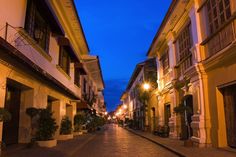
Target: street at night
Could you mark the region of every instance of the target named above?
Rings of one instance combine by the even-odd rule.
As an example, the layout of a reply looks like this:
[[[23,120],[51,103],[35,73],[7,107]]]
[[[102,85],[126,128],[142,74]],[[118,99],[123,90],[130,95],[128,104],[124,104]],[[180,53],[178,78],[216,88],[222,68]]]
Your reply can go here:
[[[77,137],[71,140],[65,142],[61,142],[55,147],[50,149],[35,147],[28,149],[23,146],[16,146],[18,147],[13,146],[9,148],[7,152],[5,152],[4,157],[44,157],[48,156],[53,157],[175,157],[176,155],[169,151],[151,142],[128,131],[123,128],[117,126],[117,125],[112,124],[104,126],[104,129],[93,134],[88,134]]]
[[[0,0],[0,152],[0,157],[176,157],[236,157],[236,0]]]

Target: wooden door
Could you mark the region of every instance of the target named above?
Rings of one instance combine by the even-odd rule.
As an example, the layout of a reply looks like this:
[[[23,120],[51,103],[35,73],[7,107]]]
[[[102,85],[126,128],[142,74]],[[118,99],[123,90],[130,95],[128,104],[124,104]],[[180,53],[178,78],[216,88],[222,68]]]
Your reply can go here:
[[[163,109],[165,109],[164,114],[165,112],[165,125],[167,125],[168,127],[169,119],[171,116],[171,111],[170,104],[168,104],[164,106],[166,107]]]
[[[193,99],[192,95],[187,95],[182,99],[182,103],[187,106],[190,110],[190,112],[189,112],[185,115],[186,114],[181,114],[181,138],[182,140],[186,140],[190,138],[189,137],[193,136],[193,131],[191,127],[191,125],[192,119],[191,119],[193,115]]]
[[[8,122],[4,122],[3,127],[3,143],[4,141],[7,145],[11,144],[15,144],[18,143],[18,137],[19,123],[19,119],[20,101],[20,90],[10,86],[7,86],[5,102],[5,107],[11,114],[11,120]]]
[[[224,99],[225,117],[226,124],[227,140],[229,146],[232,147],[236,148],[236,85],[232,85],[234,86],[226,87],[223,91]]]

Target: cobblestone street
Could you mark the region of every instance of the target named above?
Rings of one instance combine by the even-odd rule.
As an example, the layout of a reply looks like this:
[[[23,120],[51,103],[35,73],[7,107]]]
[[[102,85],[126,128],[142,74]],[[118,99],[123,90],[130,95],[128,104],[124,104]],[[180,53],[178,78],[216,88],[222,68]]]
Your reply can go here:
[[[89,134],[77,137],[72,140],[67,141],[63,142],[59,142],[57,146],[51,149],[44,148],[40,148],[36,146],[28,149],[23,146],[12,146],[4,153],[4,157],[64,157],[172,157],[176,156],[176,155],[161,147],[149,141],[131,133],[128,131],[115,125],[107,125],[104,129],[93,134]]]

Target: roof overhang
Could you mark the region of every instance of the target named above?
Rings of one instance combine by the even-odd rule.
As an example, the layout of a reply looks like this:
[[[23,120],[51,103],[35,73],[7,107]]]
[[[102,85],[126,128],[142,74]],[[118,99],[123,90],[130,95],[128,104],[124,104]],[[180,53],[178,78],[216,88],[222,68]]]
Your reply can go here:
[[[89,53],[89,49],[84,33],[79,16],[75,6],[75,4],[73,0],[48,0],[48,2],[51,6],[56,15],[58,16],[59,20],[63,27],[67,37],[70,39],[72,45],[80,57],[82,56],[80,55],[84,55]]]
[[[162,22],[154,38],[148,51],[146,55],[149,57],[153,57],[157,55],[156,54],[157,51],[165,40],[168,33],[173,30],[173,29],[179,21],[180,18],[183,14],[185,10],[186,9],[182,9],[185,8],[188,3],[188,0],[183,0],[181,1],[177,0],[173,0]]]
[[[126,88],[126,91],[128,91],[132,86],[135,81],[135,80],[142,69],[144,65],[143,61],[142,63],[137,64],[133,73],[130,80],[129,80],[128,84]]]
[[[123,93],[121,97],[120,100],[123,101],[128,97],[128,93],[126,91],[124,92]]]
[[[104,82],[101,68],[99,58],[98,56],[84,55],[82,57],[82,62],[86,69],[89,76],[91,76],[92,79],[96,85],[98,90],[102,91],[105,87],[105,86]]]

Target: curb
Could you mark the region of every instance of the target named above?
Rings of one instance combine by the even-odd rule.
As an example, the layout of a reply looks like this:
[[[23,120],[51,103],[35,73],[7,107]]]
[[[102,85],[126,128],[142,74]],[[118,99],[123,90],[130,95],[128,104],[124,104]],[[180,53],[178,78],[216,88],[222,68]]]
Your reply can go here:
[[[171,152],[180,157],[187,157],[185,155],[172,149],[172,148],[166,146],[151,139],[142,135],[135,132],[129,129],[125,128],[124,129],[134,134],[147,140],[160,146],[165,149],[166,149]]]

